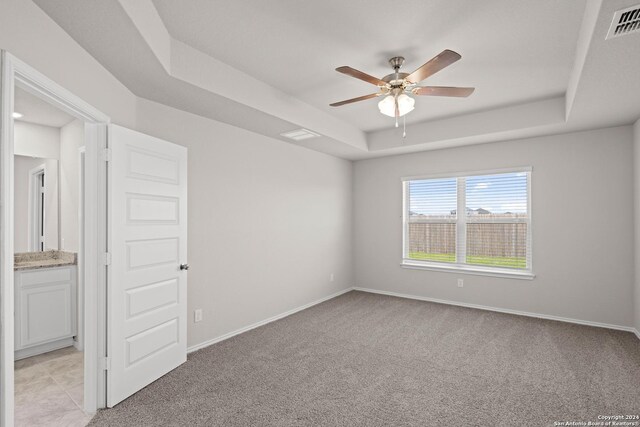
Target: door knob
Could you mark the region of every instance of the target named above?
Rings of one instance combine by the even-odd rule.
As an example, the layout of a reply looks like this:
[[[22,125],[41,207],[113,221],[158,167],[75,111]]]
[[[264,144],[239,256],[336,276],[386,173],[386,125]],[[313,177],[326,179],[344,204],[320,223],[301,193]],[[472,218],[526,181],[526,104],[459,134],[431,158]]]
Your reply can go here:
[[[180,264],[180,270],[189,270],[190,266],[187,264]]]

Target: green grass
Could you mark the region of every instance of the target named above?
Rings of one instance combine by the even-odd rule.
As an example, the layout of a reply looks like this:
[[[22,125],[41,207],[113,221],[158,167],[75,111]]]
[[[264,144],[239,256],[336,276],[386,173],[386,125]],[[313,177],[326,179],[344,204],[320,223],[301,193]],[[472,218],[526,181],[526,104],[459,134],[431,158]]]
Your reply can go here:
[[[445,253],[436,253],[414,252],[410,252],[409,258],[413,259],[422,260],[441,262],[451,262],[449,263],[455,262],[456,258],[455,254]]]
[[[526,269],[526,259],[523,257],[499,257],[477,256],[467,256],[467,264],[492,266],[513,268],[522,269]],[[408,258],[419,260],[454,263],[456,259],[455,254],[451,253],[447,253],[443,254],[439,253],[411,252]]]

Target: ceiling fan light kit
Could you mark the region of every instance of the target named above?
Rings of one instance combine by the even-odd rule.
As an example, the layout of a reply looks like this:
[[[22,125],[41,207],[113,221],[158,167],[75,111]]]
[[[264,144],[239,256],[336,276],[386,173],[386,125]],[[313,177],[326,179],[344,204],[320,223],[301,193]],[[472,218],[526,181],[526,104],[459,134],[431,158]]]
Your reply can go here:
[[[397,98],[392,95],[388,95],[381,101],[378,104],[379,112],[392,118],[396,117],[396,102],[398,105],[398,117],[401,117],[414,110],[415,99],[414,99],[403,93],[399,95],[398,94]]]
[[[418,83],[460,59],[462,55],[450,50],[445,50],[410,74],[399,72],[404,62],[404,58],[400,56],[394,57],[389,60],[394,72],[380,79],[372,76],[348,66],[337,67],[336,71],[359,79],[372,84],[378,86],[379,92],[329,104],[334,107],[383,96],[382,100],[377,103],[380,113],[396,119],[396,128],[398,124],[398,118],[404,116],[414,110],[415,104],[415,99],[408,95],[429,96],[466,97],[473,93],[474,88],[464,87],[418,86]]]

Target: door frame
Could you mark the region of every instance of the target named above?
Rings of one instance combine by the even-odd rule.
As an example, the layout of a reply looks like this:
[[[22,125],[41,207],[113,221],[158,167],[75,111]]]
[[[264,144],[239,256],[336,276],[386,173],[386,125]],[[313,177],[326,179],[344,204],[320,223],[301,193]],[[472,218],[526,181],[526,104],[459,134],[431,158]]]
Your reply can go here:
[[[42,226],[42,233],[35,231],[40,229],[36,220],[41,219],[42,224],[46,224],[46,218],[44,210],[45,203],[42,203],[41,194],[43,189],[46,197],[47,173],[46,164],[43,164],[29,170],[28,197],[28,232],[27,243],[28,251],[39,251],[44,250],[42,244],[45,237],[44,226]],[[36,177],[44,173],[45,181],[41,189],[39,185],[37,194],[36,192]],[[38,214],[34,213],[36,205],[42,207],[42,212]]]
[[[106,405],[106,372],[102,363],[106,358],[106,286],[107,274],[105,254],[107,250],[107,165],[105,153],[107,146],[107,130],[110,118],[61,86],[3,49],[1,53],[0,108],[0,396],[0,427],[9,427],[13,425],[14,405],[14,265],[14,163],[13,128],[14,88],[17,86],[70,114],[84,121],[86,155],[84,206],[85,210],[84,261],[84,357],[85,411],[92,412]]]
[[[85,164],[86,146],[81,146],[78,150],[78,172],[77,176],[78,180],[78,245],[77,263],[78,267],[77,294],[78,305],[77,334],[75,345],[76,349],[80,351],[84,351],[84,314],[85,308],[83,303],[84,299],[84,233],[85,235],[84,210],[85,187],[84,183],[85,175]]]

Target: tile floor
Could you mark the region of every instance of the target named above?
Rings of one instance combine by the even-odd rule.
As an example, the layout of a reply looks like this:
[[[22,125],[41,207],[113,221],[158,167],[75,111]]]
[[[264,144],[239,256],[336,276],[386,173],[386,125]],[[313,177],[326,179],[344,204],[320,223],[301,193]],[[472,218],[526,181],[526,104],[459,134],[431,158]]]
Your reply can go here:
[[[82,411],[83,395],[83,353],[77,351],[73,346],[20,360],[15,362],[15,426],[64,426],[69,427],[84,426],[93,418]]]

